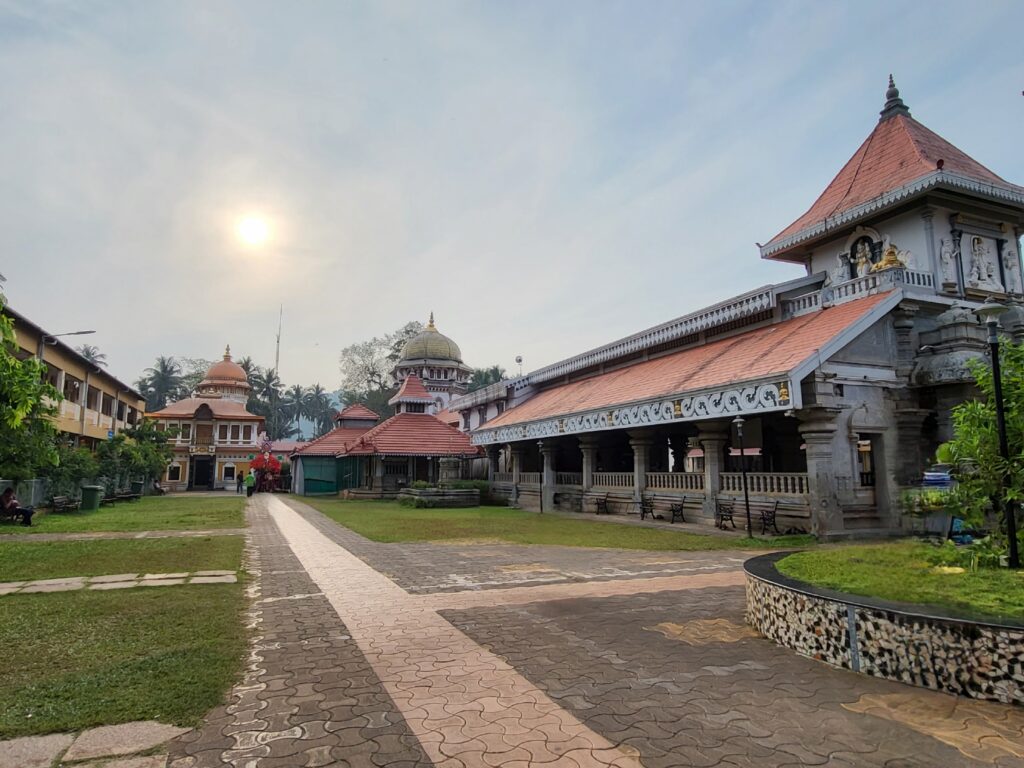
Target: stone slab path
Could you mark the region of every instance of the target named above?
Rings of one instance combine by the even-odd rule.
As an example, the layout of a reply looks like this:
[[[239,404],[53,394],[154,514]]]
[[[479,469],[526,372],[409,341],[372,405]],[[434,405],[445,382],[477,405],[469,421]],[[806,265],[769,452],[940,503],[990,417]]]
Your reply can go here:
[[[890,768],[1024,766],[1024,714],[1018,709],[956,699],[826,667],[756,637],[744,623],[741,553],[642,553],[558,548],[451,545],[385,545],[368,542],[297,501],[258,496],[248,509],[252,522],[248,569],[254,573],[252,622],[256,636],[244,681],[202,727],[172,742],[169,763],[172,768],[310,766],[727,766],[874,766]]]
[[[16,594],[63,592],[83,589],[100,590],[111,590],[138,587],[172,586],[186,584],[211,584],[236,583],[237,575],[235,571],[225,570],[202,570],[193,572],[137,574],[139,573],[106,575],[90,577],[71,577],[11,582],[0,582],[0,596]]]

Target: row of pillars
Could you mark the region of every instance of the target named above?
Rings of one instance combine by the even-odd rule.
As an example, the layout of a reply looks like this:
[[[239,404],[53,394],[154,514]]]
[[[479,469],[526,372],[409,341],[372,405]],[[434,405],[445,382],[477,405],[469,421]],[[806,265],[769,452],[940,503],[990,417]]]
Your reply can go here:
[[[838,409],[816,407],[808,409],[801,415],[800,433],[804,441],[813,532],[821,533],[842,528],[841,511],[834,486],[833,447]],[[724,449],[730,437],[730,420],[700,422],[697,440],[704,452],[704,512],[706,516],[714,517],[716,500],[721,490],[721,474],[724,469]],[[651,430],[633,430],[627,432],[634,459],[633,478],[633,498],[638,501],[643,498],[651,451],[654,442]],[[538,444],[543,463],[541,493],[541,511],[553,509],[556,483],[555,446],[551,440],[540,440]],[[584,493],[592,489],[598,439],[594,434],[578,437],[582,458],[582,489]],[[524,449],[511,444],[513,493],[518,493]],[[488,480],[492,483],[498,470],[499,446],[491,446],[487,448],[488,462]]]

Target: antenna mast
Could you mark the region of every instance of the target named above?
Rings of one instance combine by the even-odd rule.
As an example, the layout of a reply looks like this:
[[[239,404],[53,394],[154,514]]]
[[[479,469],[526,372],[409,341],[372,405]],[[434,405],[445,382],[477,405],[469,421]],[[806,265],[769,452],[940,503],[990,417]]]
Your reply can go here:
[[[281,331],[283,316],[283,304],[281,304],[279,311],[279,324],[276,338],[275,361],[274,369],[280,379],[279,363]]]

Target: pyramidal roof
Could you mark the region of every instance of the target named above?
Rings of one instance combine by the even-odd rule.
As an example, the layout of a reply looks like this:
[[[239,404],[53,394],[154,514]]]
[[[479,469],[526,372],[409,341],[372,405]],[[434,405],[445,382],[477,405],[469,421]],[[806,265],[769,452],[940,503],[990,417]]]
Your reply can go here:
[[[380,415],[360,403],[356,403],[348,406],[335,415],[335,421],[342,420],[379,420]]]
[[[415,375],[410,375],[403,382],[401,387],[395,396],[388,401],[388,405],[394,405],[400,402],[429,403],[433,403],[433,398],[423,384],[420,378]]]
[[[479,455],[483,450],[472,444],[469,435],[460,431],[429,414],[401,413],[394,416],[348,443],[338,451],[338,456],[349,455],[436,456],[459,456],[466,457]]]
[[[965,180],[1000,189],[1016,198],[1024,193],[1024,189],[1006,181],[912,117],[890,75],[886,102],[875,128],[814,203],[810,209],[761,248],[761,257],[786,259],[783,253],[792,246],[850,222],[858,217],[903,201],[910,196],[944,183],[963,188]]]

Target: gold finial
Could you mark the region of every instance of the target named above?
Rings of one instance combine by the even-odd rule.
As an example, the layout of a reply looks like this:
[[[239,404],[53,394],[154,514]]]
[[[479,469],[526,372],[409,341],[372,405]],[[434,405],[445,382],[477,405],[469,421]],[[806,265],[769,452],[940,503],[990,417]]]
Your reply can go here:
[[[428,330],[436,330],[434,319],[434,314],[432,310],[430,313],[428,326],[427,327]]]
[[[231,360],[230,346],[231,345],[227,344],[225,349],[224,358],[226,360]]]

